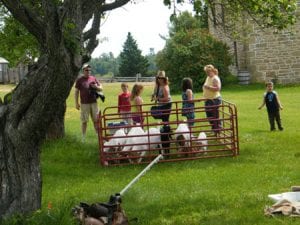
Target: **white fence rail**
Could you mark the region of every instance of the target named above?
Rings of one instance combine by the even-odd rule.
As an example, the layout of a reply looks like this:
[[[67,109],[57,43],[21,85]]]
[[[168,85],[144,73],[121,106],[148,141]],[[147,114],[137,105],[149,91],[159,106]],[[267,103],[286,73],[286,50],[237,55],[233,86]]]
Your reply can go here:
[[[123,82],[151,82],[155,80],[155,77],[144,77],[138,74],[134,77],[113,77],[109,78],[105,77],[104,79],[104,77],[100,77],[99,81],[106,83]]]
[[[24,66],[23,67],[13,68],[8,69],[1,71],[0,72],[0,83],[5,84],[10,84],[8,83],[16,84],[18,83],[24,78],[28,71],[28,67]],[[100,77],[100,81],[105,83],[124,82],[151,82],[155,80],[155,77],[144,77],[139,74],[135,75],[137,76],[131,77],[113,77],[109,78],[105,77]]]

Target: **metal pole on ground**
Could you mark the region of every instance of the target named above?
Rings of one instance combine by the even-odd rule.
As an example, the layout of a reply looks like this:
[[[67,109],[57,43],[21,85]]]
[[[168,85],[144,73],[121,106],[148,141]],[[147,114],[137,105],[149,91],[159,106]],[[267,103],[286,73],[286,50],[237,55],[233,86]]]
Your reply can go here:
[[[150,170],[152,166],[156,163],[163,157],[162,154],[159,154],[149,165],[134,178],[120,193],[121,196],[124,195],[125,192],[141,177],[149,170]]]

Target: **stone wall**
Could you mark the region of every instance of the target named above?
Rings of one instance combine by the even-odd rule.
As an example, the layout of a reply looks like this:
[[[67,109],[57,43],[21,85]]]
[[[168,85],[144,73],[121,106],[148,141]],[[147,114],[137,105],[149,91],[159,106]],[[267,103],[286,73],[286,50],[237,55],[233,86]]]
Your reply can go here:
[[[233,74],[238,74],[238,71],[243,70],[249,70],[251,82],[263,82],[271,80],[277,83],[283,84],[300,83],[300,21],[298,20],[296,24],[291,28],[289,30],[281,31],[275,34],[271,29],[262,29],[255,24],[248,20],[243,20],[242,28],[246,28],[240,38],[234,41],[220,26],[216,26],[210,22],[209,24],[210,32],[219,39],[227,43],[235,57],[235,63],[231,69]],[[298,8],[300,13],[300,1],[298,1]]]

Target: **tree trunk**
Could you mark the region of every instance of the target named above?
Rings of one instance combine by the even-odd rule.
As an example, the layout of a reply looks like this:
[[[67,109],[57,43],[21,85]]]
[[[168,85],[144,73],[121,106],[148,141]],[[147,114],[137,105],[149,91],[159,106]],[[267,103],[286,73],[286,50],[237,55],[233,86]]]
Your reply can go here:
[[[16,213],[24,213],[31,212],[40,208],[41,204],[41,190],[42,186],[40,168],[40,143],[45,137],[50,123],[55,124],[59,124],[61,130],[63,130],[62,121],[65,110],[65,101],[68,96],[78,72],[79,68],[73,64],[70,56],[66,54],[62,54],[55,57],[43,56],[34,68],[28,73],[26,77],[16,88],[13,95],[11,104],[0,106],[0,169],[1,173],[0,178],[0,218]]]
[[[62,138],[66,135],[65,134],[64,117],[66,109],[66,102],[62,108],[61,106],[61,110],[60,110],[57,115],[53,120],[49,126],[46,136],[46,139],[51,139],[49,140]]]
[[[21,140],[15,144],[11,139],[7,129],[3,130],[1,126],[1,130],[0,139],[2,140],[0,143],[0,154],[1,162],[0,166],[1,174],[1,192],[0,217],[6,216],[14,213],[18,213],[30,212],[39,208],[41,203],[41,177],[39,163],[40,154],[39,147],[30,141]]]
[[[82,64],[90,59],[91,54],[98,44],[96,37],[99,33],[100,21],[103,13],[125,5],[129,0],[101,1],[71,0],[59,1],[32,1],[29,5],[27,1],[16,0],[0,0],[13,16],[27,28],[29,32],[35,36],[40,46],[41,54],[38,62],[31,67],[27,75],[14,90],[11,103],[0,106],[0,206],[0,218],[16,213],[22,213],[31,212],[40,208],[42,188],[40,169],[40,143],[45,137],[51,123],[56,130],[58,125],[63,131],[62,123],[65,110],[65,103]],[[90,19],[93,19],[92,26],[89,30],[83,31]]]

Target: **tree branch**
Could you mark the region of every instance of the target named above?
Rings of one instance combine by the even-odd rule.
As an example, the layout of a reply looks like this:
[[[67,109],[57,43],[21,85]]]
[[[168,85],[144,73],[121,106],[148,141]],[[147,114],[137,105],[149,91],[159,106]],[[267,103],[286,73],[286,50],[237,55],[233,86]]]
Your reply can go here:
[[[95,13],[94,15],[93,22],[91,27],[88,31],[84,32],[83,37],[83,41],[86,41],[91,38],[96,34],[97,35],[99,33],[100,29],[101,14],[99,13]]]
[[[93,10],[93,17],[94,15],[92,26],[90,29],[83,34],[83,40],[88,42],[87,43],[85,47],[87,57],[90,56],[93,51],[97,46],[98,44],[97,36],[100,32],[100,24],[102,13],[109,10],[113,10],[114,9],[122,6],[129,2],[131,0],[115,0],[114,2],[107,4],[103,4],[106,2],[103,0],[97,1],[93,1],[89,0],[91,1],[84,1],[81,3],[85,6],[82,7],[83,11],[83,20],[86,24],[91,17],[90,15],[91,11],[90,9],[92,6]]]
[[[91,54],[96,47],[97,47],[98,43],[97,36],[100,32],[100,28],[101,14],[99,13],[95,13],[91,29],[84,33],[83,38],[84,41],[86,41],[88,40],[86,47],[85,47],[88,54]]]
[[[105,0],[82,0],[81,5],[82,3],[82,13],[83,29],[85,26],[92,17],[92,15],[100,14],[101,15],[106,11],[112,10],[116,8],[121,7],[131,1],[129,0],[116,0],[111,3],[105,4]]]
[[[45,39],[45,35],[43,27],[44,27],[44,22],[42,18],[36,13],[28,7],[27,7],[19,0],[0,0],[4,5],[12,14],[15,18],[27,28],[31,34],[35,36],[39,42],[39,43],[43,43]]]
[[[113,2],[108,4],[102,5],[101,4],[101,8],[102,12],[103,12],[115,9],[116,8],[120,7],[128,3],[131,0],[116,0]]]

